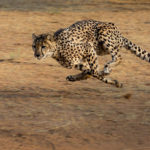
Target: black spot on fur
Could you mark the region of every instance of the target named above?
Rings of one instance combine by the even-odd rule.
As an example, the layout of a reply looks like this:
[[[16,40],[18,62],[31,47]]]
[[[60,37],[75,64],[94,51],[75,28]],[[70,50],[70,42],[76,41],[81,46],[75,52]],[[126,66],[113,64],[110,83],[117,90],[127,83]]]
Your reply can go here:
[[[54,33],[54,37],[57,38],[58,38],[58,37],[62,32],[63,31],[65,30],[63,29],[62,28],[58,30]]]
[[[140,53],[136,55],[139,57],[141,57],[141,53]]]
[[[110,44],[107,44],[107,47],[110,47]]]
[[[129,45],[132,45],[132,42],[130,42]]]
[[[141,52],[141,48],[139,46],[138,51]]]
[[[146,52],[147,51],[143,50],[142,54],[145,54]]]
[[[136,51],[131,52],[135,54],[136,54]]]

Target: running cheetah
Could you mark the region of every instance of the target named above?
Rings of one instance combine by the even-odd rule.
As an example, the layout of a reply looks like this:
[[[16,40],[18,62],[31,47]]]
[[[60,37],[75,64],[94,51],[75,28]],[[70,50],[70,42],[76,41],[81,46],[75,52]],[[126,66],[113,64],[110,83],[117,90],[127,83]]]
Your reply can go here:
[[[103,22],[92,20],[84,20],[75,23],[67,28],[60,29],[53,34],[44,34],[38,35],[32,34],[33,42],[32,47],[34,52],[34,56],[39,60],[48,56],[50,56],[55,59],[63,66],[67,68],[74,68],[79,69],[82,73],[75,75],[70,75],[65,78],[69,81],[74,81],[87,79],[88,77],[92,76],[106,83],[112,84],[118,87],[122,87],[122,84],[115,80],[106,77],[111,71],[113,67],[120,63],[122,59],[119,50],[123,47],[129,50],[137,56],[144,60],[150,62],[150,53],[142,49],[138,46],[134,44],[126,38],[121,35],[116,26],[112,23]],[[107,54],[111,54],[112,60],[106,63],[104,67],[103,71],[100,71],[98,61],[98,55],[104,55]]]

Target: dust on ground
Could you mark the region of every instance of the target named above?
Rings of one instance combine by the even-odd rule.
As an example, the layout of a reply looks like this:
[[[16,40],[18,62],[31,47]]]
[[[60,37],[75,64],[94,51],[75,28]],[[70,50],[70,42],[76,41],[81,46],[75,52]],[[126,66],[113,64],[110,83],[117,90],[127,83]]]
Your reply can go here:
[[[121,51],[123,59],[122,63],[115,68],[111,76],[124,84],[123,88],[117,88],[92,78],[84,81],[71,83],[64,80],[67,75],[79,72],[75,70],[69,70],[62,67],[54,60],[50,58],[40,61],[36,60],[33,56],[31,36],[33,32],[38,34],[47,32],[56,31],[57,29],[66,27],[79,20],[88,19],[93,19],[102,21],[113,22],[119,27],[123,35],[150,52],[150,20],[149,16],[150,12],[150,4],[145,0],[135,4],[136,1],[124,0],[124,3],[113,0],[105,2],[99,1],[88,1],[89,5],[82,4],[70,5],[69,1],[60,5],[57,1],[51,1],[49,0],[41,1],[37,4],[35,0],[30,1],[30,5],[22,1],[15,0],[13,4],[6,0],[5,2],[0,2],[1,11],[0,12],[0,29],[1,33],[0,38],[1,43],[0,46],[0,150],[97,150],[150,150],[150,68],[149,63],[143,61],[124,49]],[[104,63],[111,59],[109,55],[98,58],[102,68]],[[76,3],[80,1],[72,1]]]

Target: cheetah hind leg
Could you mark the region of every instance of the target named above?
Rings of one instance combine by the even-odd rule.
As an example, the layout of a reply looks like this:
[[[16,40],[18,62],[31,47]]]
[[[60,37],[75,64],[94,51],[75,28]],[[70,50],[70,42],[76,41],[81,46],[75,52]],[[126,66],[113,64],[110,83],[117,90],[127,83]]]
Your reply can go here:
[[[111,79],[113,78],[106,77],[100,73],[96,72],[91,74],[93,75],[92,76],[98,79],[99,80],[100,80],[105,83],[114,85],[115,86],[119,88],[122,88],[123,86],[124,85],[117,80]]]

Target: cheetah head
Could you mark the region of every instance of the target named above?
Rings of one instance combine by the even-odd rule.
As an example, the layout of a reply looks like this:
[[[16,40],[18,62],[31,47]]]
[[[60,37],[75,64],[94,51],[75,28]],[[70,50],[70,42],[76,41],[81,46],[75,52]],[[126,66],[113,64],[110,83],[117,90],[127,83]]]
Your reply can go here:
[[[40,59],[38,60],[48,57],[46,56],[50,56],[52,57],[54,53],[55,49],[55,44],[53,36],[50,34],[42,34],[38,35],[32,34],[33,44],[32,43],[32,48],[34,52],[34,56],[38,59]]]

